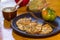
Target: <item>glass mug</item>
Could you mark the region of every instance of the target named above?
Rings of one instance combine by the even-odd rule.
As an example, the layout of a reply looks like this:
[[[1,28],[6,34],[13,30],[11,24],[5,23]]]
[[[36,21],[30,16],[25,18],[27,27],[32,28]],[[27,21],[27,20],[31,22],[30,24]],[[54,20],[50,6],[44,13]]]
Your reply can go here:
[[[17,11],[16,10],[12,10],[13,7],[7,7],[2,10],[3,16],[6,20],[10,21],[14,18],[16,17],[17,13]]]

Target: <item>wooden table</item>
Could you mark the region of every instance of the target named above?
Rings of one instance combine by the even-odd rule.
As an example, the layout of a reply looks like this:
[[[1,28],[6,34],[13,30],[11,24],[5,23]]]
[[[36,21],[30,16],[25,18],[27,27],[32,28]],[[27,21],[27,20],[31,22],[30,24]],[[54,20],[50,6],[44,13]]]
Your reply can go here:
[[[16,39],[14,40],[60,40],[60,33],[54,36],[46,38],[41,38],[37,39],[31,38],[22,37],[22,36],[15,34],[17,33],[12,32],[12,36]],[[56,12],[57,16],[60,16],[60,0],[47,0],[47,2],[48,2],[50,7],[54,9]],[[20,15],[25,12],[27,12],[26,9],[26,7],[21,7],[23,8],[19,8],[17,13],[19,14],[17,15]],[[7,21],[6,20],[4,21],[5,25],[5,26],[9,26],[6,24]],[[8,21],[8,23],[9,23],[9,22]]]

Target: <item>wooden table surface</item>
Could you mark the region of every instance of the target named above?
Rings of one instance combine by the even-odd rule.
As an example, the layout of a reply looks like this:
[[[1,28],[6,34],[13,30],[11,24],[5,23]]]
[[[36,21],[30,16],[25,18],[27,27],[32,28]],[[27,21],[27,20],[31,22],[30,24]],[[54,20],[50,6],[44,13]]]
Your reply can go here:
[[[14,32],[12,32],[12,36],[16,39],[14,40],[60,40],[60,33],[54,36],[46,38],[41,38],[37,39],[31,38],[21,37],[23,36],[18,35]],[[48,0],[46,1],[50,4],[48,5],[55,10],[57,15],[60,16],[60,0]],[[20,8],[19,8],[17,13],[19,14],[17,15],[20,15],[25,12],[27,12],[26,9],[26,7],[22,7]],[[7,25],[6,22],[5,23],[4,21],[5,25]]]

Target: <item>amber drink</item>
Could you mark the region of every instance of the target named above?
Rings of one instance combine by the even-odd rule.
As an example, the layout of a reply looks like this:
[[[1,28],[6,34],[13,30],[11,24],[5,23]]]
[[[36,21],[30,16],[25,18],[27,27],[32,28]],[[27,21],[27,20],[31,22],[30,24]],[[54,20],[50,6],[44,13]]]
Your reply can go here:
[[[14,18],[15,18],[17,14],[16,10],[11,10],[14,8],[12,7],[7,7],[3,9],[2,12],[3,12],[3,16],[6,20],[10,21]]]

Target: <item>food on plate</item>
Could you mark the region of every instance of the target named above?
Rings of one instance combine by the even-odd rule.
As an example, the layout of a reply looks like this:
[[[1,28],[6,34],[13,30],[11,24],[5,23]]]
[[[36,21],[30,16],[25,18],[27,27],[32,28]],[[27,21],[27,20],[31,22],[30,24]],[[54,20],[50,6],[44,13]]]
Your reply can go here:
[[[28,25],[30,23],[31,19],[32,18],[21,18],[23,19],[19,19],[18,22],[19,24]]]
[[[46,25],[42,26],[42,29],[40,34],[46,34],[52,32],[53,29],[52,28],[49,24],[44,24]]]
[[[54,21],[56,17],[56,15],[55,11],[50,8],[44,8],[42,11],[42,16],[44,20],[49,21]]]
[[[25,18],[27,17],[19,19],[16,23],[19,29],[28,33],[33,34],[47,34],[53,31],[53,28],[48,24],[44,24],[44,25],[41,23],[37,23],[35,19],[33,22],[31,18]]]

